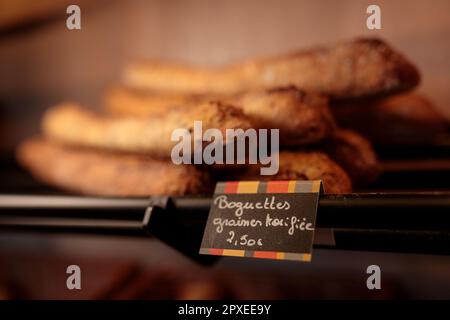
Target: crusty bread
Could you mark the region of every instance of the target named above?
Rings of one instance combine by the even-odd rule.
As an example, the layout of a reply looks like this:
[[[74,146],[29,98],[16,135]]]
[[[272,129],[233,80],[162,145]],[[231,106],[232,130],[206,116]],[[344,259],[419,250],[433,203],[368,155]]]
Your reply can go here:
[[[206,168],[189,165],[175,165],[170,162],[147,156],[103,151],[94,149],[65,146],[42,138],[35,138],[22,142],[17,151],[17,160],[38,179],[51,185],[74,192],[92,195],[123,196],[172,195],[181,195],[210,193],[213,189],[211,176]],[[288,180],[292,179],[305,180],[311,180],[322,179],[326,193],[350,193],[352,189],[350,179],[343,169],[322,152],[292,152],[282,151],[280,155],[280,170],[276,176],[259,176],[259,166],[255,165],[236,170],[215,172],[215,179],[224,180],[246,180],[250,179],[261,180]]]
[[[430,100],[424,96],[416,93],[395,96],[381,100],[356,102],[349,104],[333,106],[332,111],[341,126],[358,131],[369,139],[375,144],[384,146],[407,145],[411,146],[428,145],[450,145],[450,120],[441,114]]]
[[[258,165],[249,166],[239,170],[217,171],[212,174],[216,180],[322,180],[325,193],[331,194],[352,193],[352,184],[350,179],[346,172],[324,152],[318,151],[282,151],[279,155],[279,170],[277,174],[272,176],[261,176]]]
[[[214,128],[222,130],[223,136],[225,136],[225,129],[232,129],[241,128],[245,130],[253,126],[249,119],[239,109],[217,102],[212,101],[204,103],[193,109],[167,113],[156,117],[147,117],[143,118],[133,117],[119,117],[99,115],[77,105],[68,103],[57,106],[47,111],[42,122],[42,129],[47,137],[67,144],[131,152],[147,153],[160,157],[170,157],[171,151],[176,142],[171,141],[172,132],[176,129],[185,129],[192,132],[194,121],[202,121],[203,129]]]
[[[376,154],[370,142],[359,134],[350,130],[340,129],[335,132],[333,137],[330,141],[323,145],[323,150],[347,172],[351,179],[354,186],[365,186],[375,181],[381,173],[381,167]]]
[[[320,93],[337,100],[344,99],[385,95],[410,89],[417,85],[420,80],[419,73],[414,65],[384,42],[377,39],[358,39],[351,41],[343,42],[327,47],[319,47],[301,51],[282,56],[250,61],[239,64],[217,69],[203,69],[195,67],[146,62],[133,64],[126,69],[124,79],[126,85],[135,88],[142,88],[160,91],[199,93],[207,92],[225,94],[247,91],[253,89],[269,88],[293,85],[301,89]]]
[[[180,110],[188,110],[196,107],[203,102],[208,101],[212,101],[223,100],[224,95],[204,94],[180,93],[159,92],[150,90],[141,90],[119,86],[107,89],[104,95],[104,110],[109,114],[119,116],[128,116],[151,117],[163,115],[170,111]]]
[[[203,102],[218,99],[243,111],[257,128],[280,129],[280,146],[301,146],[319,142],[331,136],[336,126],[328,107],[328,100],[320,95],[303,91],[291,86],[287,87],[262,90],[255,90],[232,96],[207,94],[202,95],[175,93],[148,92],[123,88],[115,88],[106,93],[105,106],[108,113],[119,116],[137,116],[142,117],[159,116],[169,112],[185,112],[195,108]]]
[[[40,138],[24,141],[17,150],[17,160],[37,178],[51,185],[67,190],[79,193],[93,195],[118,196],[178,195],[197,194],[210,192],[212,186],[209,174],[191,165],[174,165],[169,161],[165,161],[146,156],[115,153],[83,148],[69,147]]]

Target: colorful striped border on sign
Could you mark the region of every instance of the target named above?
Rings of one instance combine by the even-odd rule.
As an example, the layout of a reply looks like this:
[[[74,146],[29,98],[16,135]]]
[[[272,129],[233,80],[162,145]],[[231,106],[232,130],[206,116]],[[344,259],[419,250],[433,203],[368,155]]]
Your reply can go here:
[[[221,182],[217,183],[215,190],[215,194],[255,194],[268,193],[272,194],[283,193],[317,193],[321,191],[322,186],[320,180],[304,181],[283,181],[270,181],[266,182],[256,181],[243,181]]]
[[[200,248],[200,254],[216,255],[221,256],[231,256],[238,257],[257,258],[267,259],[284,260],[294,260],[306,262],[311,262],[311,254],[307,253],[290,253],[284,252],[262,251],[239,250],[229,249],[222,249],[204,248]]]

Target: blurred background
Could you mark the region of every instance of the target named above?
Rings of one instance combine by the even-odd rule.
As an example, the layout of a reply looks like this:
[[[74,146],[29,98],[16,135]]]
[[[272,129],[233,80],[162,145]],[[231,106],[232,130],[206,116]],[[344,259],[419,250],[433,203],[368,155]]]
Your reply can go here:
[[[9,148],[23,136],[36,129],[38,116],[42,110],[58,102],[71,99],[96,107],[100,102],[101,89],[119,80],[123,66],[138,58],[156,58],[205,65],[220,65],[256,56],[264,56],[360,36],[382,37],[417,64],[423,75],[423,81],[419,90],[426,93],[450,118],[450,61],[450,2],[446,0],[418,0],[376,1],[382,12],[382,30],[368,30],[366,26],[366,8],[374,1],[354,0],[331,1],[273,0],[235,0],[219,1],[197,0],[141,0],[53,1],[1,0],[0,5],[0,113],[6,121],[1,126],[7,138],[1,139],[3,147]],[[69,4],[78,4],[81,8],[81,30],[67,30],[66,25],[66,9]]]
[[[412,60],[421,70],[423,78],[419,91],[426,93],[446,115],[450,116],[450,0],[398,0],[394,1],[332,0],[234,0],[220,1],[198,0],[99,0],[93,1],[39,0],[0,0],[0,148],[3,158],[12,159],[15,145],[22,139],[38,131],[39,119],[43,111],[50,106],[63,100],[75,100],[95,108],[99,106],[103,89],[119,81],[124,65],[141,58],[155,58],[211,66],[229,63],[256,56],[273,55],[291,50],[362,36],[381,37]],[[317,250],[312,264],[224,258],[212,268],[201,267],[158,242],[132,239],[71,236],[59,237],[35,236],[0,233],[0,297],[58,298],[199,297],[200,293],[214,297],[214,290],[202,284],[207,274],[228,284],[218,296],[249,298],[303,297],[313,298],[450,298],[450,257],[400,254]],[[87,276],[85,291],[69,293],[65,288],[65,266],[79,263]],[[383,290],[370,292],[365,287],[366,269],[369,264],[379,264],[383,272]],[[368,4],[377,4],[381,7],[382,31],[368,30],[366,26]],[[77,3],[81,9],[81,30],[67,30],[66,25],[66,7]],[[162,289],[173,284],[180,277],[186,283],[194,283],[188,295],[168,293]],[[175,270],[162,275],[163,270]]]

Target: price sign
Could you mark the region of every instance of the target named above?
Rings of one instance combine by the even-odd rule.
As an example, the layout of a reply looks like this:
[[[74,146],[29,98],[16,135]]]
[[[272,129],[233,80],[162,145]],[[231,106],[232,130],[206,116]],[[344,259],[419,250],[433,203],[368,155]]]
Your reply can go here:
[[[312,250],[318,201],[322,189],[321,181],[271,181],[267,182],[249,181],[242,181],[238,182],[221,182],[217,183],[199,254],[231,256],[253,258],[261,258],[285,260],[310,261]]]

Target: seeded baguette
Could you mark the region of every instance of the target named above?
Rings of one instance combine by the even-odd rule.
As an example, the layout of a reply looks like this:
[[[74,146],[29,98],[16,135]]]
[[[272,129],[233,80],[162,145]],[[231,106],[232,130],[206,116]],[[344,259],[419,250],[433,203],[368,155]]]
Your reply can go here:
[[[76,104],[68,103],[57,106],[48,110],[44,116],[42,123],[42,128],[45,135],[51,139],[71,145],[100,148],[120,151],[145,153],[160,157],[170,157],[171,151],[176,142],[170,141],[173,130],[182,128],[193,132],[194,121],[202,121],[203,129],[213,128],[220,129],[225,137],[225,129],[232,129],[241,128],[245,130],[253,126],[249,119],[238,109],[218,102],[206,102],[194,109],[181,112],[171,112],[155,117],[140,118],[136,117],[123,117],[107,116],[94,113]]]
[[[216,172],[213,175],[214,178],[220,180],[313,180],[322,180],[325,193],[332,194],[352,193],[352,184],[351,180],[345,171],[325,153],[320,151],[282,151],[279,155],[279,170],[277,174],[272,176],[264,176],[260,175],[259,166],[255,165],[238,170],[230,170],[226,172]]]
[[[420,76],[415,66],[402,55],[394,50],[382,40],[369,38],[337,43],[331,46],[318,47],[277,57],[255,60],[217,69],[207,69],[181,65],[174,65],[155,62],[138,63],[131,65],[125,70],[124,81],[126,85],[133,88],[148,89],[159,91],[196,93],[210,92],[217,94],[231,94],[256,89],[260,89],[293,85],[303,90],[316,92],[328,96],[334,100],[350,99],[364,97],[385,95],[408,90],[416,86],[420,80]]]
[[[374,182],[377,179],[381,172],[381,166],[378,160],[378,158],[370,142],[359,134],[351,130],[339,129],[335,133],[332,139],[323,146],[323,150],[347,172],[351,179],[354,186],[364,186]]]
[[[89,195],[118,196],[179,195],[207,194],[213,191],[212,177],[207,169],[189,165],[175,165],[168,161],[142,155],[118,153],[86,148],[72,147],[41,138],[32,138],[24,142],[18,147],[16,156],[20,164],[26,168],[39,180],[59,188],[73,192]],[[224,171],[216,172],[215,179],[238,180],[290,180],[294,179],[303,180],[311,180],[322,179],[326,193],[350,193],[352,189],[350,179],[342,168],[322,152],[292,152],[282,151],[280,155],[280,170],[276,176],[259,176],[259,165],[248,166],[244,169],[228,171],[225,177]]]
[[[203,102],[216,100],[224,101],[225,95],[206,94],[178,93],[160,92],[148,90],[140,90],[121,86],[117,86],[107,90],[103,97],[104,103],[104,108],[105,112],[112,115],[121,116],[151,117],[164,115],[171,111],[184,110],[188,110],[196,107]]]
[[[359,132],[371,140],[374,144],[382,146],[403,146],[450,145],[450,120],[439,112],[433,102],[423,95],[416,93],[408,93],[379,100],[356,102],[349,104],[339,105],[333,106],[332,111],[337,120],[341,126],[355,130]]]
[[[22,143],[17,150],[17,158],[20,163],[31,172],[34,177],[48,184],[73,192],[90,195],[119,196],[177,195],[200,194],[209,192],[213,186],[208,172],[191,165],[175,165],[170,162],[141,155],[133,155],[109,152],[84,148],[70,147],[40,138],[33,138]]]
[[[328,102],[326,98],[320,95],[306,92],[291,86],[287,87],[262,90],[255,90],[240,94],[230,96],[209,94],[199,95],[192,94],[152,92],[135,90],[124,88],[116,88],[109,90],[105,97],[105,108],[108,113],[119,116],[133,116],[146,117],[163,115],[168,112],[181,112],[195,108],[203,102],[217,99],[242,110],[245,115],[249,117],[257,128],[280,129],[280,145],[289,147],[294,146],[301,146],[319,142],[331,137],[336,127],[334,119],[328,107]]]

